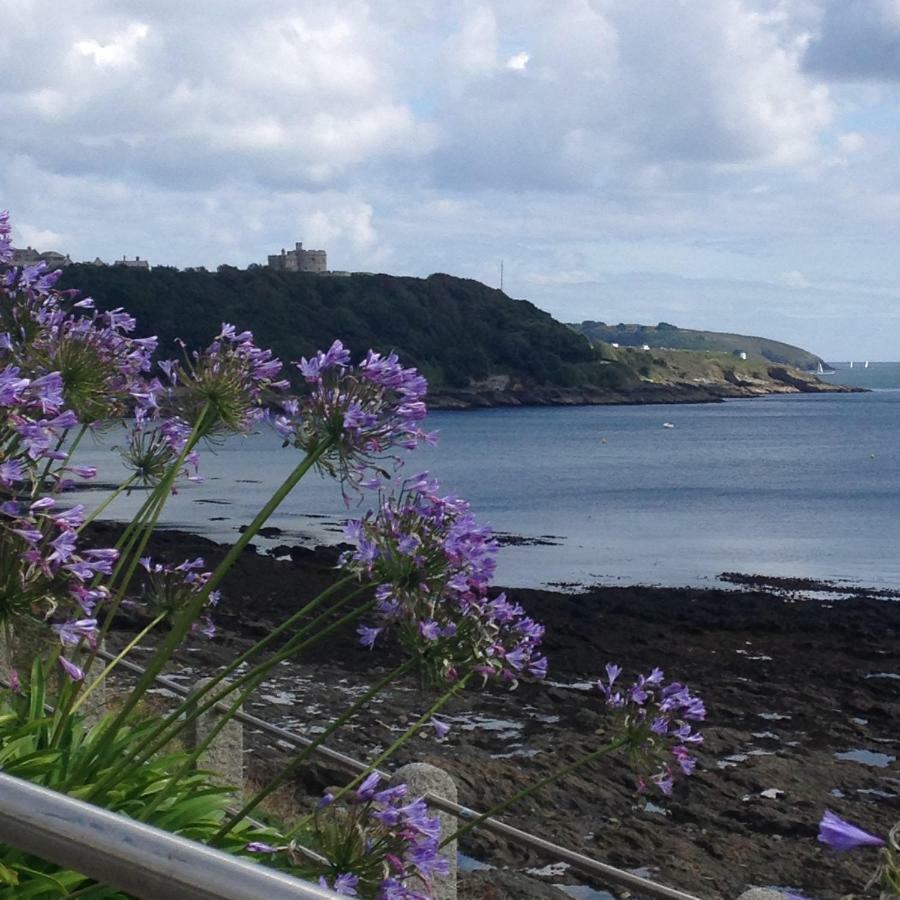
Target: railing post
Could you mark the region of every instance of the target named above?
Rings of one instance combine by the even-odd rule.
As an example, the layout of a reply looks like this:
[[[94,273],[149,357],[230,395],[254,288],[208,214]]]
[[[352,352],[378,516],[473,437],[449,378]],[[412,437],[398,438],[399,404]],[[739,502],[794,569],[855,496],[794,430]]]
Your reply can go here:
[[[215,773],[215,781],[225,786],[243,789],[243,724],[235,718],[231,718],[198,759],[198,767]],[[221,714],[215,706],[195,718],[185,732],[185,741],[189,750],[193,750],[199,747],[219,722]],[[207,678],[199,680],[192,690],[192,694],[198,693],[211,679]]]
[[[457,803],[457,787],[452,777],[444,770],[426,763],[411,763],[400,768],[390,777],[391,784],[404,783],[408,786],[411,798],[429,794]],[[447,860],[449,867],[449,874],[447,878],[435,877],[433,885],[433,900],[457,900],[457,841],[452,841],[439,852]],[[442,837],[451,834],[457,829],[458,823],[455,817],[448,813],[433,810],[440,821]]]
[[[738,900],[787,900],[791,897],[797,896],[783,891],[771,888],[757,888],[748,889],[739,895]]]

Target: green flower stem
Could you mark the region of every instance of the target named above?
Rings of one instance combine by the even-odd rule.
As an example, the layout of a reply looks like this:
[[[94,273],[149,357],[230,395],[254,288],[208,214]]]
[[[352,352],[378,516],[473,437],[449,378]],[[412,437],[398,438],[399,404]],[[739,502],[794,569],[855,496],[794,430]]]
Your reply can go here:
[[[382,762],[390,757],[418,732],[443,706],[464,689],[472,675],[471,671],[439,698],[426,713],[422,716],[385,750],[370,763],[363,772],[358,775],[334,795],[333,802],[337,802],[348,792],[353,789],[374,771]],[[291,840],[314,818],[315,812],[306,816],[287,833],[285,840]]]
[[[168,635],[160,645],[117,715],[107,727],[110,733],[114,735],[131,713],[184,638],[213,591],[250,541],[302,478],[315,464],[331,443],[330,439],[319,444],[313,451],[309,452],[259,512],[247,529],[233,545],[204,587],[180,613]],[[87,799],[96,795],[102,785],[97,784]],[[105,762],[108,752],[97,761]]]
[[[333,631],[348,623],[374,606],[374,599],[347,614],[327,628],[298,644],[294,638],[276,654],[264,663],[245,673],[238,680],[229,683],[217,696],[210,698],[205,690],[188,699],[179,707],[183,712],[174,711],[163,724],[169,726],[169,731],[159,727],[145,740],[142,751],[125,760],[122,769],[132,764],[139,765],[145,762],[188,724],[226,698],[230,693],[240,688],[258,674],[265,675],[279,663],[306,649]],[[299,638],[315,628],[328,613],[323,613],[301,630],[295,637]],[[329,612],[333,612],[355,597],[360,591],[356,591],[339,601]],[[208,698],[201,704],[196,699],[206,693]]]
[[[3,627],[5,640],[6,660],[8,671],[7,675],[11,677],[11,673],[14,668],[13,651],[13,632],[10,619],[8,617],[3,620]]]
[[[592,761],[607,755],[627,744],[627,738],[620,738],[607,745],[586,755],[578,760],[541,779],[525,788],[468,822],[442,841],[440,847],[444,846],[476,828],[488,818],[494,816],[543,787],[556,781],[573,772]]]
[[[244,532],[231,548],[212,575],[203,592],[208,596],[217,587],[246,546],[298,483],[317,462],[332,444],[333,439],[328,438],[307,454],[304,458],[260,511]],[[202,603],[196,606],[197,614],[202,607]]]
[[[92,512],[87,516],[76,532],[79,533],[106,510],[113,501],[124,492],[128,490],[137,478],[137,475],[132,475],[114,491]]]
[[[133,528],[126,545],[124,534],[120,541],[122,553],[114,569],[108,585],[111,590],[124,568],[126,572],[108,609],[97,640],[97,647],[101,646],[110,628],[139,561],[167,500],[171,489],[188,456],[203,434],[204,423],[211,407],[208,403],[201,412],[183,449],[160,483],[142,505],[141,509],[126,531]],[[96,651],[88,659],[85,669],[86,675],[96,657]],[[135,541],[138,546],[134,549]]]
[[[89,425],[82,425],[67,452],[68,456],[66,462],[70,461],[74,455],[83,438],[89,429]],[[61,479],[59,477],[52,493],[58,493],[61,483]],[[48,471],[45,471],[44,476],[45,479]],[[64,442],[67,432],[63,437]],[[57,449],[60,449],[62,442],[61,443]]]
[[[155,618],[132,639],[113,660],[106,664],[93,682],[81,692],[77,699],[68,711],[69,716],[75,714],[91,693],[103,682],[123,658],[158,624],[166,617],[164,612]]]
[[[374,685],[309,745],[296,755],[252,798],[237,812],[230,817],[211,840],[211,844],[222,839],[241,821],[275,790],[287,781],[326,740],[362,709],[389,684],[410,669],[419,661],[414,656],[396,668]]]
[[[168,728],[174,723],[179,723],[175,733],[187,723],[182,721],[182,717],[198,706],[198,702],[250,658],[260,652],[303,616],[310,612],[331,595],[352,580],[354,576],[349,576],[338,581],[296,612],[266,636],[243,653],[208,681],[202,688],[178,705],[146,739],[145,745],[153,746],[153,742]],[[200,710],[201,714],[220,701],[243,682],[230,683],[227,690],[218,696]],[[321,620],[320,616],[291,637],[289,647],[298,637],[303,635]],[[341,599],[329,612],[332,612],[359,594],[359,590]],[[174,734],[164,736],[162,742],[163,746]]]

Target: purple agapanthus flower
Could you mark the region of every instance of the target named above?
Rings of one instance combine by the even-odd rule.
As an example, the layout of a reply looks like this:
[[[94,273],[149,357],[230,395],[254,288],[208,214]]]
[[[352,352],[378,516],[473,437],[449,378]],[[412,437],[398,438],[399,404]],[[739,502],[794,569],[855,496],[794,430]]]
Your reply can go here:
[[[427,382],[414,368],[403,368],[395,354],[385,356],[371,351],[354,367],[349,352],[340,341],[335,341],[328,351],[318,353],[310,359],[302,358],[297,366],[308,386],[308,394],[299,400],[292,398],[283,404],[282,414],[273,418],[274,427],[286,441],[307,452],[320,452],[317,463],[320,470],[341,480],[343,488],[356,492],[381,487],[385,470],[403,464],[398,450],[412,450],[422,442],[433,443],[436,435],[427,433],[420,427],[427,411],[423,399],[427,390]],[[415,553],[414,543],[406,542],[402,552]]]
[[[69,679],[74,682],[81,682],[84,678],[84,673],[82,669],[62,655],[59,655],[58,660],[59,664]]]
[[[323,887],[330,887],[336,894],[348,896],[358,896],[356,888],[359,882],[359,877],[350,873],[341,873],[330,882],[324,876],[320,876],[319,881],[319,885]]]
[[[672,794],[675,770],[687,776],[693,774],[697,760],[692,754],[693,748],[702,743],[702,735],[694,729],[691,723],[702,721],[706,714],[703,702],[679,681],[665,684],[662,670],[654,668],[648,677],[641,675],[629,686],[620,686],[621,667],[610,662],[605,669],[606,677],[596,681],[596,688],[605,696],[607,705],[617,718],[625,744],[625,751],[635,769],[640,789],[646,787],[645,775],[665,795]]]
[[[835,850],[841,852],[863,846],[884,846],[885,840],[866,832],[836,815],[830,810],[826,810],[819,824],[818,840]]]
[[[244,847],[247,852],[258,854],[273,854],[277,852],[279,848],[264,842],[250,842]]]
[[[381,631],[395,633],[405,648],[420,657],[431,680],[454,680],[459,672],[474,669],[485,677],[495,677],[512,686],[524,675],[539,679],[546,675],[547,661],[538,651],[545,629],[502,593],[492,598],[488,594],[496,562],[497,544],[490,529],[476,521],[467,502],[441,491],[436,481],[423,472],[404,482],[398,495],[382,497],[380,506],[362,519],[348,524],[344,532],[357,548],[344,554],[340,563],[346,570],[375,585],[377,622],[358,628],[362,643],[370,647]]]

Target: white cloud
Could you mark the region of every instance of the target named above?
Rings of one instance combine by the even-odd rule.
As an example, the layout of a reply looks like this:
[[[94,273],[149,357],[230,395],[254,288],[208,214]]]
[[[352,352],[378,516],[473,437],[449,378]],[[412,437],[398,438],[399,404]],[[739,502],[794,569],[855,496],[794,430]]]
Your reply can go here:
[[[682,174],[678,167],[720,166],[797,168],[817,159],[819,138],[835,115],[828,87],[802,72],[805,34],[781,16],[761,12],[745,0],[706,0],[688,4],[657,0],[589,4],[583,0],[561,0],[551,8],[534,1],[526,4],[497,4],[496,26],[485,30],[502,42],[506,34],[524,37],[540,64],[528,63],[528,78],[511,80],[510,63],[499,73],[494,65],[467,66],[467,88],[442,108],[444,140],[438,154],[440,176],[449,183],[469,179],[474,183],[585,189],[614,180],[646,182],[648,166],[656,184]]]
[[[524,71],[526,68],[530,60],[530,54],[524,50],[515,54],[508,59],[506,63],[506,68],[516,71]]]
[[[139,44],[145,40],[149,32],[148,26],[143,23],[132,23],[124,31],[105,43],[93,39],[75,41],[74,50],[82,56],[91,58],[95,65],[100,68],[110,68],[115,69],[122,68],[135,64],[136,60],[136,50]]]
[[[800,270],[791,270],[781,273],[781,281],[787,286],[793,288],[805,288],[810,286],[806,277]]]

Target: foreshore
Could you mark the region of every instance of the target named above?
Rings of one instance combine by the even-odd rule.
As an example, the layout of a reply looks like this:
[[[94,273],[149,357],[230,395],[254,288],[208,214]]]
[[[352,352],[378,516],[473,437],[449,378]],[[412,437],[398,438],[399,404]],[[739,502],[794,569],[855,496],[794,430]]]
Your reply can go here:
[[[779,367],[778,376],[765,381],[742,381],[738,379],[695,383],[676,382],[668,383],[647,382],[621,389],[600,388],[588,385],[579,387],[545,386],[540,385],[435,391],[426,398],[431,410],[466,410],[501,407],[536,406],[623,405],[720,403],[727,399],[744,399],[779,394],[820,393],[865,393],[864,388],[827,383],[814,378],[807,379],[797,378]]]
[[[805,596],[797,583],[730,590],[611,586],[577,594],[521,589],[508,592],[548,627],[545,645],[551,668],[546,684],[522,684],[514,692],[472,689],[446,709],[451,732],[443,742],[419,737],[398,755],[397,763],[419,759],[443,766],[457,778],[461,802],[481,810],[596,746],[608,736],[602,697],[590,684],[611,660],[633,675],[657,665],[704,697],[709,714],[697,773],[678,782],[672,798],[636,793],[632,775],[623,759],[604,759],[509,810],[505,818],[523,828],[616,866],[637,870],[702,897],[734,897],[750,885],[778,885],[818,899],[862,893],[875,853],[837,855],[816,842],[817,824],[826,807],[880,835],[900,817],[900,669],[900,601],[858,593]],[[334,550],[297,548],[280,560],[248,549],[225,580],[215,641],[194,642],[180,654],[179,664],[191,679],[231,658],[333,580]],[[351,702],[356,687],[393,662],[391,649],[363,651],[350,629],[280,670],[249,706],[255,714],[312,735]],[[486,870],[465,876],[465,897],[565,897],[550,884],[586,882],[564,870],[542,877],[531,872],[553,862],[482,834],[463,841],[465,854],[507,871]],[[361,760],[369,758],[427,705],[428,699],[411,679],[389,689],[371,711],[360,714],[329,743]],[[200,537],[164,530],[153,536],[152,553],[175,561],[199,554],[214,565],[227,548]],[[302,801],[345,779],[345,774],[316,763],[302,773],[294,788]],[[284,755],[260,735],[251,735],[250,775],[261,779]],[[116,527],[99,524],[96,539],[108,539]]]

